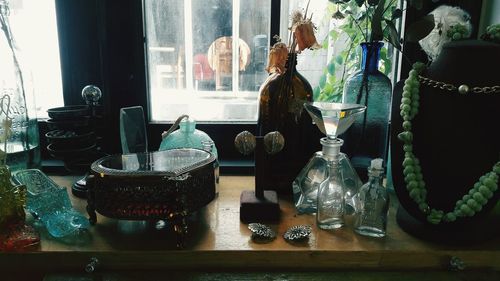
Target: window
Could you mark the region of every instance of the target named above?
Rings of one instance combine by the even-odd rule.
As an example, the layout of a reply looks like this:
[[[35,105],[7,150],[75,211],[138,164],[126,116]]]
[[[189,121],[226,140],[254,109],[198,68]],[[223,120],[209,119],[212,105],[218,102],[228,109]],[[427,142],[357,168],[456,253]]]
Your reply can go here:
[[[104,151],[108,153],[120,152],[119,139],[119,111],[121,107],[140,105],[144,107],[148,123],[148,138],[151,151],[157,149],[161,140],[160,135],[182,111],[179,100],[189,100],[183,105],[194,104],[188,113],[200,120],[196,115],[203,110],[208,113],[217,112],[219,120],[208,117],[197,127],[206,132],[214,139],[222,160],[241,160],[241,155],[235,151],[233,143],[235,135],[243,130],[253,131],[256,121],[257,82],[252,89],[251,76],[265,68],[252,63],[267,60],[267,49],[261,47],[261,52],[254,52],[254,42],[252,38],[260,34],[267,35],[266,42],[272,41],[272,35],[279,34],[279,25],[286,29],[290,12],[294,7],[305,7],[307,0],[154,0],[82,1],[55,0],[57,11],[65,105],[83,104],[80,92],[85,85],[92,84],[99,86],[103,93],[102,102],[106,116]],[[196,64],[195,56],[199,47],[206,56],[211,44],[220,37],[239,38],[230,44],[230,50],[237,50],[236,43],[240,38],[250,47],[250,63],[244,70],[240,71],[239,52],[231,52],[231,74],[224,76],[217,91],[214,74],[202,66],[204,60]],[[328,53],[306,51],[302,62],[299,57],[298,68],[315,88],[318,84],[325,65],[335,56]],[[325,22],[325,30],[329,30],[329,19],[322,19],[327,0],[311,0],[311,7],[314,11],[312,20],[319,25]],[[422,10],[408,9],[407,25],[429,12],[439,3],[429,2]],[[237,108],[241,104],[248,105],[255,104],[254,109],[236,111],[239,115],[233,118],[224,119],[223,103]],[[411,61],[425,60],[425,56],[416,45],[411,43],[404,46],[406,54]],[[478,21],[480,5],[472,2],[468,4],[477,10],[470,9],[473,20]],[[323,40],[322,25],[318,31],[318,42]],[[224,27],[216,28],[214,23],[218,20]],[[245,23],[244,17],[251,18],[251,25]],[[305,62],[312,63],[312,59],[317,60],[310,68]],[[163,73],[157,76],[157,65]],[[407,74],[409,65],[401,72]],[[175,105],[168,107],[168,101]]]
[[[257,118],[258,89],[267,76],[265,69],[270,38],[271,0],[242,1],[236,0],[187,0],[183,1],[173,0],[158,1],[144,0],[145,46],[147,61],[150,112],[152,121],[173,121],[179,116],[187,113],[198,121],[211,122],[255,122]]]
[[[63,105],[63,101],[61,72],[59,54],[59,45],[56,22],[55,5],[55,0],[9,0],[10,15],[9,19],[13,35],[22,53],[23,57],[31,72],[35,96],[36,112],[38,118],[47,118],[47,109]]]

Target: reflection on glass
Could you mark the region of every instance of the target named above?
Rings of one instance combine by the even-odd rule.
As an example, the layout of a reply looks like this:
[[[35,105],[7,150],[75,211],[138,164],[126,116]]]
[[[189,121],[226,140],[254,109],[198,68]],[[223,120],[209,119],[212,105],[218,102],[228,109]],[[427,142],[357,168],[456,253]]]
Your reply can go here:
[[[114,155],[106,157],[98,161],[98,163],[94,163],[100,169],[108,169],[120,171],[148,171],[172,173],[198,165],[205,164],[215,159],[215,156],[205,151],[197,149],[171,149],[171,150],[132,154]]]
[[[174,0],[156,1],[146,0],[145,5],[145,24],[150,92],[151,118],[155,121],[175,120],[180,114],[188,114],[200,121],[255,121],[257,117],[257,107],[258,89],[267,76],[265,70],[269,41],[271,0],[242,1],[238,0],[188,0],[182,1]]]

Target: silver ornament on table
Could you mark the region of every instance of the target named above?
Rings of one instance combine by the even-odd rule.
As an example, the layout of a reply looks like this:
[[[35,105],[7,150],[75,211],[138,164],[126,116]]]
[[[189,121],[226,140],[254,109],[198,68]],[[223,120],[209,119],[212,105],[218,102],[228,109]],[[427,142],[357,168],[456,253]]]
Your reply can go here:
[[[252,239],[268,240],[272,240],[275,239],[276,235],[274,231],[268,226],[260,223],[250,223],[248,226],[252,233]]]
[[[276,131],[275,131],[267,133],[264,137],[264,147],[266,152],[271,155],[275,154],[279,152],[283,149],[285,144],[285,140],[283,136],[280,132]]]
[[[256,140],[254,135],[248,131],[241,131],[235,138],[234,143],[236,148],[240,153],[244,155],[248,155],[252,153],[255,149],[256,145]]]
[[[286,241],[293,242],[302,241],[306,239],[310,236],[312,230],[310,225],[298,225],[290,227],[283,236]]]

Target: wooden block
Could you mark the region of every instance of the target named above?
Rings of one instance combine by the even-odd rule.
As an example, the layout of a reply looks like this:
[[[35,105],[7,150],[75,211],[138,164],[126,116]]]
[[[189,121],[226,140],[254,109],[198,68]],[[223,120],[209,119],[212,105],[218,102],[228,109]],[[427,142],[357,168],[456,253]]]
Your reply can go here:
[[[280,209],[278,201],[277,193],[275,191],[265,190],[263,198],[256,197],[255,191],[251,190],[246,190],[241,193],[240,200],[240,220],[245,223],[258,222],[278,222],[280,219]]]

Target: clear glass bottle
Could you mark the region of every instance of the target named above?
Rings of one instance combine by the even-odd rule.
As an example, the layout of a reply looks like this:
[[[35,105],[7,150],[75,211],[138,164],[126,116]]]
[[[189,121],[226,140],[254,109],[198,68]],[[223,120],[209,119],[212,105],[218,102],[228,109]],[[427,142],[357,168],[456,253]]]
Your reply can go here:
[[[294,198],[294,202],[296,209],[299,214],[315,214],[317,210],[318,189],[320,185],[328,176],[328,164],[325,156],[329,151],[328,147],[330,140],[327,138],[322,138],[320,141],[323,147],[322,151],[317,151],[301,171],[295,179],[293,183]],[[350,214],[354,213],[354,204],[352,199],[362,185],[362,183],[345,153],[339,153],[339,160],[340,170],[345,187],[346,214]]]
[[[356,201],[359,205],[356,211],[355,217],[354,228],[355,232],[362,235],[374,237],[384,237],[386,234],[387,218],[387,214],[389,206],[389,197],[386,189],[382,184],[384,168],[383,167],[383,159],[378,158],[371,161],[371,165],[368,169],[368,174],[369,178],[368,182],[361,187],[358,194],[356,196]]]
[[[180,148],[191,148],[204,149],[202,141],[211,141],[213,144],[213,141],[208,134],[200,130],[196,129],[196,122],[192,119],[183,119],[179,124],[179,128],[170,134],[165,137],[162,141],[159,148],[160,151],[171,149]],[[212,152],[218,159],[217,149],[214,143]]]
[[[328,176],[320,185],[318,190],[317,205],[317,210],[316,214],[318,227],[322,229],[336,229],[344,226],[345,202],[345,192],[346,188],[341,174],[340,157],[340,148],[343,142],[341,139],[335,139],[330,142],[328,146],[323,146],[327,148],[324,159],[326,160],[328,169]]]
[[[0,0],[0,97],[7,95],[10,97],[10,105],[8,111],[8,117],[12,122],[12,132],[7,145],[7,164],[11,171],[29,168],[39,168],[41,162],[39,133],[31,74],[27,69],[20,50],[11,31],[9,20],[9,8],[8,1]],[[6,119],[5,111],[8,104],[2,103],[2,110],[0,113],[0,120]],[[0,132],[4,129],[0,127]]]
[[[219,169],[220,166],[219,163],[217,156],[216,159],[214,162],[214,166],[215,180],[216,194],[217,196],[219,192],[218,188],[219,182],[219,174],[220,176]],[[215,146],[214,142],[211,140],[203,140],[202,142],[203,150],[204,150],[208,152],[213,153]]]
[[[367,107],[363,117],[357,119],[350,129],[342,136],[346,143],[343,148],[343,152],[350,156],[352,164],[359,172],[364,174],[369,165],[371,159],[380,158],[387,162],[387,153],[389,134],[389,128],[390,110],[392,95],[392,87],[390,79],[383,73],[379,69],[380,53],[383,43],[381,42],[374,42],[372,43],[361,43],[362,53],[362,60],[359,71],[355,72],[345,83],[342,100],[343,103],[356,104],[360,104]]]

